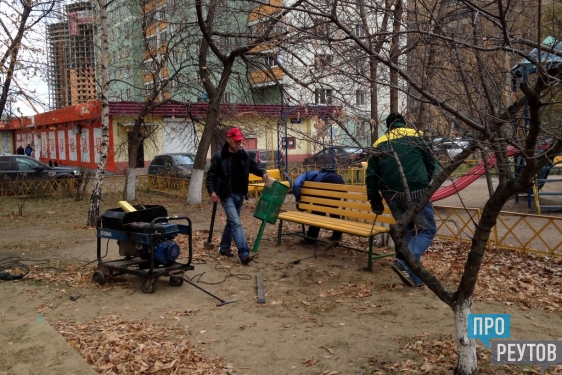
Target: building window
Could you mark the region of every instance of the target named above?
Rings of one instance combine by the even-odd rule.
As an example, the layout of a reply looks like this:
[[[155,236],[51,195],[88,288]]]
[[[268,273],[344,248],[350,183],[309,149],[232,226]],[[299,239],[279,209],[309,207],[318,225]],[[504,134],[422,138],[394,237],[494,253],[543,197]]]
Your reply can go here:
[[[361,90],[356,90],[356,105],[365,105],[365,91]]]
[[[315,104],[332,104],[333,100],[333,90],[331,89],[316,89],[315,92]]]
[[[356,133],[356,135],[359,137],[366,137],[367,135],[367,134],[366,130],[370,128],[370,123],[366,121],[362,121],[357,124]]]
[[[282,137],[282,147],[284,148],[291,149],[295,149],[296,147],[296,138],[294,137]]]
[[[231,103],[231,93],[225,92],[223,95],[222,103]]]
[[[277,64],[275,60],[275,56],[271,55],[265,57],[265,65],[268,67],[273,67],[277,66]]]
[[[365,74],[366,71],[367,59],[363,57],[358,57],[355,61],[355,67],[356,73],[363,74]]]
[[[149,96],[151,95],[154,88],[154,86],[153,82],[149,82],[144,84],[145,92],[146,95]]]
[[[363,38],[365,35],[365,31],[362,25],[356,25],[355,31],[358,38]]]
[[[318,54],[320,55],[316,55],[315,63],[318,70],[332,67],[333,63],[333,55],[327,54]]]

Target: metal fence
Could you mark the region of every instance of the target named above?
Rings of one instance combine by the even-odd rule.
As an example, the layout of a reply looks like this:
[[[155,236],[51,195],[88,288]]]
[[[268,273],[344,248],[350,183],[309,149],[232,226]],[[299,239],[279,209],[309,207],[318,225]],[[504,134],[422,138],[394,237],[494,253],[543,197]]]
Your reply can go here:
[[[493,228],[487,246],[503,249],[529,252],[549,256],[562,257],[562,217],[529,214],[501,211],[496,224]],[[437,235],[441,238],[470,242],[473,238],[476,224],[480,221],[482,210],[457,207],[434,205],[438,230]]]
[[[77,181],[72,178],[64,178],[66,179],[48,180],[24,180],[4,181],[0,182],[0,196],[16,196],[20,197],[25,196],[43,196],[57,194],[68,194],[72,195],[77,186]]]

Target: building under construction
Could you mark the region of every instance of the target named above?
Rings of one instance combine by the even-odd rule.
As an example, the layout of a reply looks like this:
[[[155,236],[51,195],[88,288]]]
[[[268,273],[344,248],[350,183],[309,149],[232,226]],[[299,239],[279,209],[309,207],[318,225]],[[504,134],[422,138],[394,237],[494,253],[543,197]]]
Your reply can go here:
[[[51,109],[58,109],[79,104],[96,98],[95,71],[94,28],[94,13],[90,2],[75,2],[70,4],[66,4],[58,22],[47,25],[48,74],[49,102]]]

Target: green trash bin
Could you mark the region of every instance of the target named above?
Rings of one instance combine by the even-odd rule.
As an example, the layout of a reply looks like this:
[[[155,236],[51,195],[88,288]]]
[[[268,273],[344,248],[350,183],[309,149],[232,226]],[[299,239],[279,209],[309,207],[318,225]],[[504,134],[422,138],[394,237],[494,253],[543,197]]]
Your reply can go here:
[[[265,186],[259,199],[253,216],[259,219],[264,220],[272,224],[275,224],[281,208],[285,200],[289,187],[275,180],[271,186]]]
[[[264,231],[266,223],[276,224],[276,222],[282,206],[285,200],[289,187],[275,180],[271,186],[265,186],[259,199],[253,216],[263,221],[255,241],[253,248],[253,252],[256,253]]]

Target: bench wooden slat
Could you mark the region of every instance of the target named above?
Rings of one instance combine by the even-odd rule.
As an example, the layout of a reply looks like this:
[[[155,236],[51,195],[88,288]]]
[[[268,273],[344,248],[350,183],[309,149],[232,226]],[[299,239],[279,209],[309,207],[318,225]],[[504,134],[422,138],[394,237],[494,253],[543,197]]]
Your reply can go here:
[[[335,184],[329,183],[314,182],[306,181],[302,187],[303,189],[307,188],[311,188],[321,190],[339,191],[346,192],[364,193],[366,199],[366,186],[362,185]]]
[[[279,169],[268,169],[270,170],[266,170],[270,177],[273,178],[277,180],[281,180],[281,173]],[[251,173],[249,175],[249,183],[253,184],[254,183],[259,183],[263,182],[263,181],[262,177],[260,177]]]
[[[330,230],[335,230],[350,234],[357,235],[363,237],[368,237],[379,234],[388,232],[389,228],[378,225],[373,225],[373,223],[367,223],[348,221],[327,216],[312,215],[305,212],[292,211],[279,214],[278,219],[285,220],[301,224],[318,226]]]

